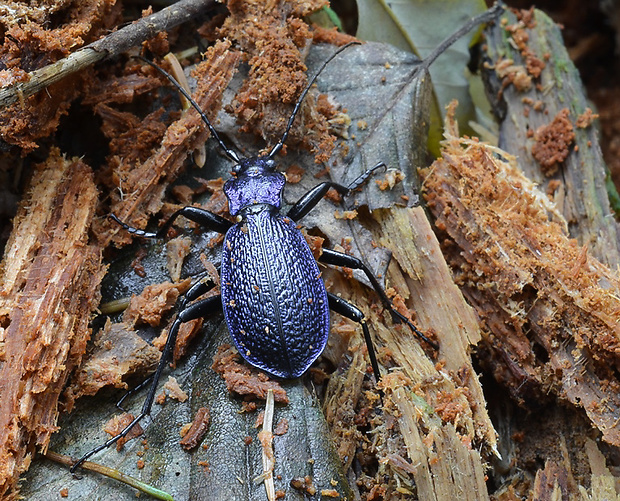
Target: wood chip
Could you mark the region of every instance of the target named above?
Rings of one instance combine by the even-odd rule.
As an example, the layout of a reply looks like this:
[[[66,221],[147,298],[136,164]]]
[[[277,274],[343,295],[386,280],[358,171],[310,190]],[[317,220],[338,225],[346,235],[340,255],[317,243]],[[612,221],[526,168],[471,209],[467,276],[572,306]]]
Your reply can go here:
[[[252,396],[259,399],[266,400],[269,390],[273,390],[275,402],[288,404],[289,400],[286,392],[277,381],[270,379],[268,375],[263,372],[242,363],[241,358],[236,349],[229,345],[221,345],[213,363],[213,369],[224,378],[229,392],[233,392],[247,397]]]
[[[123,414],[115,416],[107,422],[103,430],[112,437],[119,435],[135,418],[135,416],[129,413],[123,413]],[[134,425],[126,436],[119,439],[116,443],[116,447],[117,451],[121,451],[124,445],[130,440],[143,434],[143,430],[139,423]]]
[[[201,441],[208,429],[210,422],[210,414],[209,409],[205,407],[202,407],[197,411],[191,426],[180,442],[180,445],[186,450],[190,450],[196,447]]]

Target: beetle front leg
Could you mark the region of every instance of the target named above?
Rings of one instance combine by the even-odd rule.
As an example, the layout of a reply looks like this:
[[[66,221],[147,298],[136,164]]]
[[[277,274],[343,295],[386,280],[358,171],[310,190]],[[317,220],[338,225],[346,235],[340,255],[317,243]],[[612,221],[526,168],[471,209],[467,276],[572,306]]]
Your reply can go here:
[[[221,309],[221,295],[216,295],[202,300],[188,306],[179,312],[169,332],[157,369],[152,377],[150,389],[141,411],[139,415],[117,435],[111,438],[82,456],[71,468],[71,473],[74,473],[81,464],[93,455],[109,447],[128,434],[137,423],[150,414],[152,406],[156,393],[159,380],[175,345],[179,329],[182,323],[207,316]]]
[[[380,380],[380,372],[373,343],[371,338],[363,312],[353,304],[329,292],[327,292],[330,309],[337,313],[358,323],[362,326],[363,333],[374,374],[377,382]]]
[[[329,249],[323,249],[321,256],[318,258],[321,263],[346,267],[362,271],[367,277],[376,293],[378,294],[383,304],[390,312],[394,321],[406,323],[411,329],[417,337],[430,345],[437,351],[439,346],[422,333],[407,317],[397,311],[380,283],[372,272],[363,261],[355,257]]]
[[[381,168],[386,168],[385,164],[381,162],[363,173],[359,176],[347,186],[342,185],[337,183],[328,181],[321,183],[309,191],[298,200],[287,212],[287,216],[294,221],[298,221],[317,205],[322,198],[326,195],[330,188],[334,188],[339,194],[346,197],[354,190],[363,185],[374,172]]]
[[[209,211],[199,208],[191,206],[186,206],[172,214],[168,220],[164,224],[156,233],[148,232],[130,226],[122,221],[113,213],[108,216],[130,233],[146,238],[164,238],[177,217],[182,216],[200,225],[205,229],[211,231],[215,231],[222,234],[226,233],[233,223],[222,217]]]

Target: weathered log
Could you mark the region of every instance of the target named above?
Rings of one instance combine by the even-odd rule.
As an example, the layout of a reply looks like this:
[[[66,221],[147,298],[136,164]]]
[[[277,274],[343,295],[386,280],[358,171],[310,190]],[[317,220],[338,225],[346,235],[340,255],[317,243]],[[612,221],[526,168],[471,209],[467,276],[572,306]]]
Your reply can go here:
[[[618,275],[590,255],[588,249],[567,236],[565,220],[549,200],[518,168],[514,158],[501,151],[475,141],[459,138],[455,129],[448,131],[442,159],[437,160],[426,172],[426,196],[439,228],[449,236],[453,244],[444,247],[463,291],[488,329],[484,335],[489,367],[493,368],[495,377],[508,386],[517,399],[542,398],[551,394],[583,408],[592,422],[601,432],[605,440],[616,445],[620,444],[620,427],[617,417],[620,410],[618,367],[620,361],[619,300],[620,282]]]
[[[502,22],[486,29],[485,61],[483,69],[487,82],[486,91],[500,125],[498,146],[518,158],[520,167],[528,178],[542,187],[542,191],[550,195],[567,221],[570,235],[582,245],[586,245],[593,256],[610,267],[616,267],[620,262],[618,226],[610,206],[606,188],[607,173],[595,128],[591,126],[593,119],[581,79],[565,48],[558,26],[539,10],[522,11],[518,17],[507,11]]]
[[[15,488],[19,475],[27,469],[36,450],[46,450],[59,413],[58,400],[70,373],[80,362],[90,335],[89,320],[99,301],[99,285],[106,268],[102,265],[100,247],[89,244],[89,230],[98,195],[90,168],[77,159],[65,160],[56,149],[46,162],[39,166],[32,180],[30,191],[21,204],[0,270],[0,498],[13,499],[17,494]]]

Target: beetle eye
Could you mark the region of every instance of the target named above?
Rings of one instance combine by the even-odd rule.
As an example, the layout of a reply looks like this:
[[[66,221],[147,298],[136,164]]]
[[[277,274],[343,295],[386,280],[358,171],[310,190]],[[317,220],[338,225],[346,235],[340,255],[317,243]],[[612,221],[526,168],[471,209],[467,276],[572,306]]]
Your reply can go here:
[[[276,161],[270,158],[265,162],[266,166],[269,170],[275,170],[276,165]]]

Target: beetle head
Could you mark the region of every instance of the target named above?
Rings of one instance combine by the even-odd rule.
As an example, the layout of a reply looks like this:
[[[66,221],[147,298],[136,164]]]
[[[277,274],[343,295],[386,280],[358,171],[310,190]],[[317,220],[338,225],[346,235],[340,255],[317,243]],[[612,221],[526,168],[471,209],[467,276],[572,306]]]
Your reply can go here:
[[[254,177],[267,174],[275,171],[276,165],[276,161],[269,157],[252,157],[243,159],[233,167],[233,174],[238,177]]]
[[[235,217],[240,211],[249,206],[261,204],[267,204],[279,210],[281,203],[281,194],[286,181],[284,175],[275,171],[276,163],[273,159],[265,157],[254,157],[241,160],[232,170],[236,175],[227,181],[224,185],[224,190],[229,202],[229,213]]]

